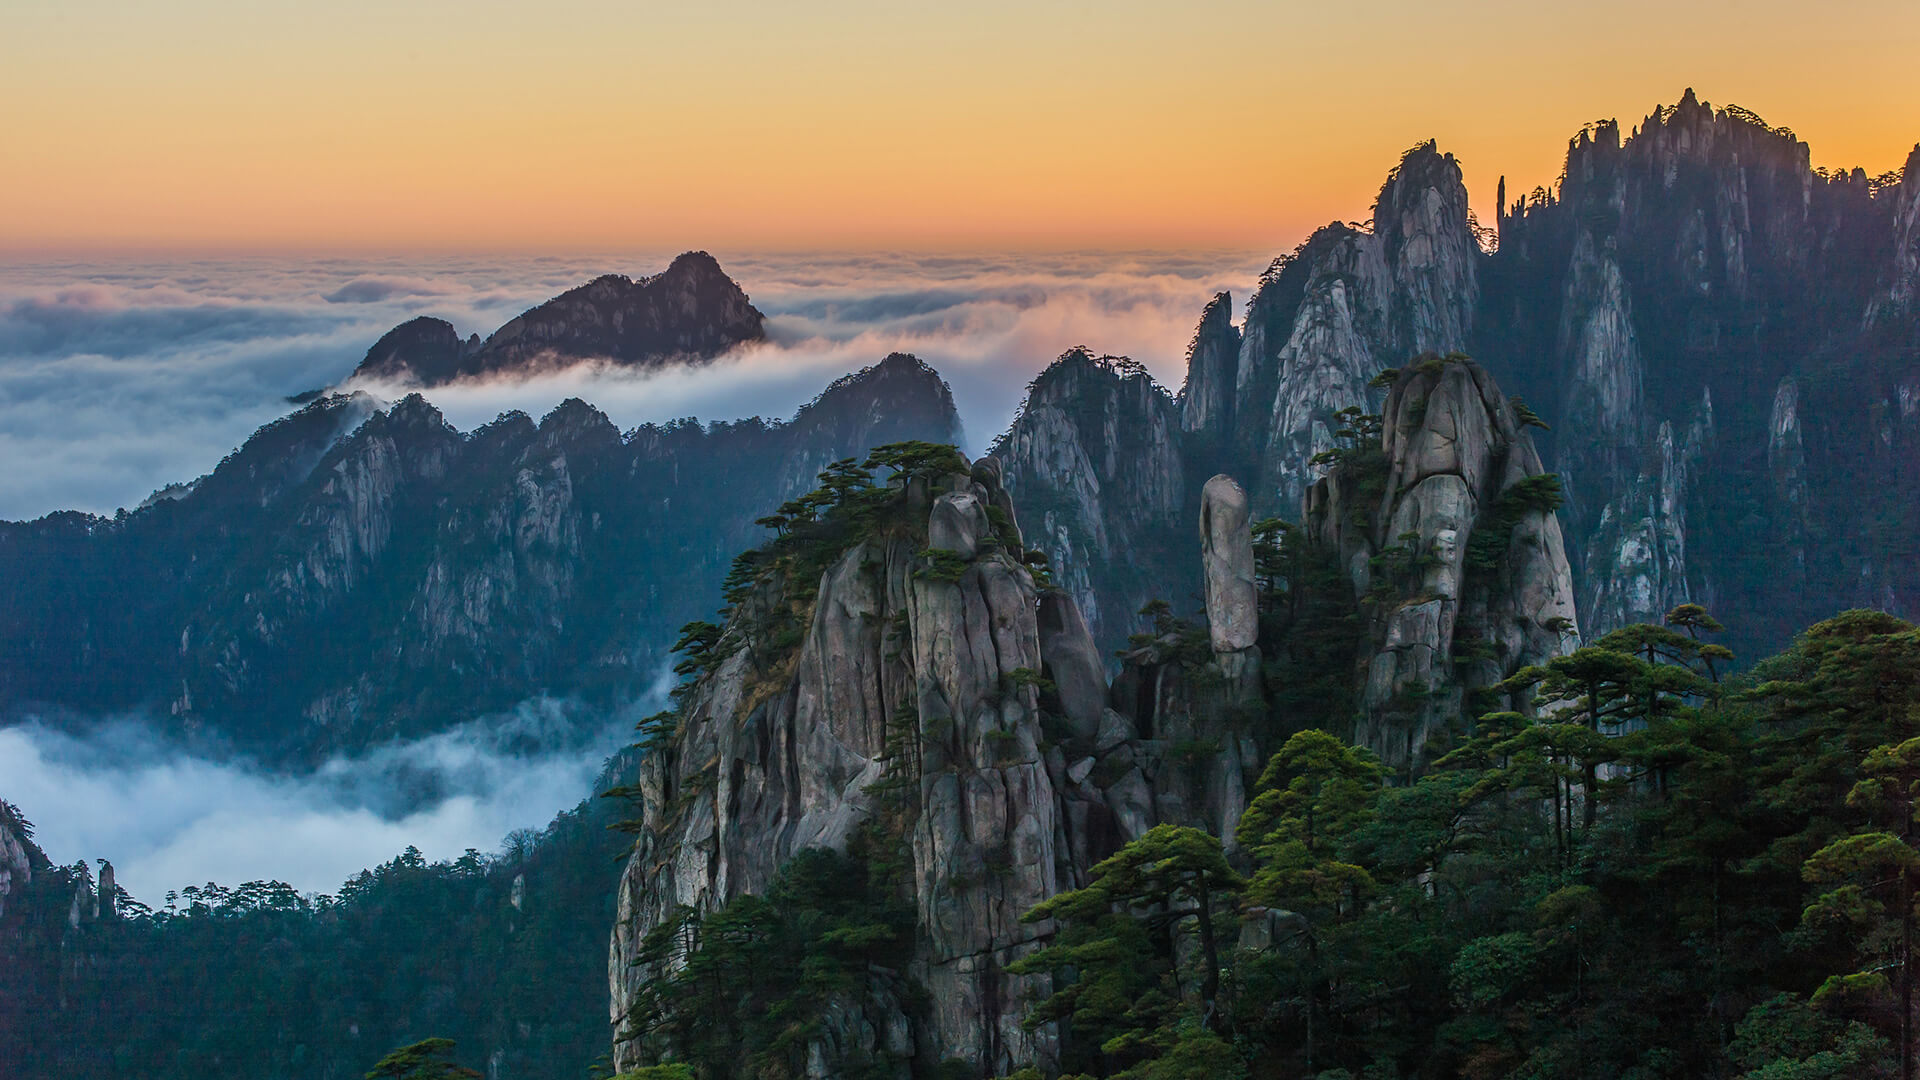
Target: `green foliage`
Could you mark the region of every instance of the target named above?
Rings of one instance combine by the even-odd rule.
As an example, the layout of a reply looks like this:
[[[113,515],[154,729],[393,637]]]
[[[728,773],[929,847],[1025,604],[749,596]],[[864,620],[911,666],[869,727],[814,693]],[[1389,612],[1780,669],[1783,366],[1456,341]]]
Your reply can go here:
[[[943,549],[923,548],[916,554],[925,564],[913,573],[916,579],[949,584],[958,582],[965,573],[970,564],[963,556],[955,552]]]
[[[476,1070],[457,1065],[448,1060],[456,1044],[450,1039],[434,1037],[394,1050],[383,1057],[365,1076],[366,1080],[477,1080],[482,1074]]]
[[[1544,430],[1551,430],[1550,425],[1546,422],[1517,394],[1508,399],[1515,420],[1522,428],[1529,427],[1538,427]]]
[[[1006,674],[1012,688],[1017,691],[1031,687],[1043,694],[1055,692],[1057,688],[1053,682],[1045,678],[1038,672],[1030,668],[1016,667]]]
[[[495,855],[474,851],[437,863],[411,849],[344,882],[335,895],[307,894],[273,881],[188,886],[151,911],[121,893],[120,916],[67,924],[74,889],[90,878],[80,866],[36,869],[30,884],[16,877],[0,927],[0,1072],[27,1080],[76,1076],[138,1076],[155,1080],[197,1080],[213,1074],[308,1080],[362,1076],[381,1047],[401,1047],[381,1060],[372,1076],[471,1077],[437,1050],[452,1041],[474,1058],[498,1058],[504,1076],[573,1076],[608,1048],[604,955],[615,906],[611,882],[624,839],[606,830],[617,809],[592,799],[542,829],[515,832]]]
[[[955,446],[947,444],[936,444],[916,440],[885,445],[872,450],[863,464],[866,469],[887,469],[892,479],[904,483],[915,479],[928,480],[947,475],[970,473],[968,462]]]
[[[1038,1004],[1028,1019],[1029,1026],[1053,1020],[1068,1020],[1096,1050],[1086,1063],[1104,1069],[1120,1067],[1119,1076],[1187,1076],[1206,1062],[1218,1067],[1227,1048],[1211,1030],[1220,1020],[1222,946],[1218,923],[1246,882],[1228,863],[1217,839],[1198,829],[1161,824],[1090,869],[1088,887],[1060,893],[1025,913],[1023,922],[1060,921],[1065,925],[1052,944],[1014,964],[1014,973],[1073,972],[1075,976]]]
[[[1486,573],[1496,568],[1509,550],[1514,528],[1531,515],[1542,514],[1551,515],[1564,504],[1564,494],[1557,474],[1545,473],[1521,478],[1501,491],[1490,510],[1476,525],[1468,541],[1465,564],[1470,571]]]
[[[697,1080],[697,1075],[690,1066],[678,1062],[668,1064],[647,1066],[613,1075],[609,1080]]]
[[[685,658],[676,664],[673,670],[677,675],[699,677],[717,666],[726,657],[719,649],[723,631],[722,627],[706,621],[695,621],[684,625],[677,640],[672,647],[672,651],[685,654]]]
[[[1035,907],[1029,917],[1060,924],[1052,943],[1020,968],[1060,976],[1028,1021],[1062,1023],[1068,1068],[1100,1076],[1209,1075],[1483,1078],[1886,1077],[1915,1034],[1903,1019],[1916,884],[1920,884],[1920,678],[1909,665],[1920,658],[1914,628],[1889,617],[1852,612],[1809,629],[1795,649],[1739,679],[1718,679],[1712,616],[1689,604],[1658,625],[1627,627],[1516,678],[1510,690],[1524,709],[1479,715],[1425,774],[1388,788],[1373,756],[1321,730],[1296,733],[1267,764],[1237,831],[1239,883],[1219,886],[1208,905],[1216,925],[1238,909],[1241,947],[1222,949],[1213,1011],[1194,992],[1205,981],[1193,899],[1133,886],[1135,869],[1183,865],[1160,832],[1127,846],[1088,885]]]
[[[661,1065],[678,1065],[700,1080],[739,1076],[794,1077],[806,1075],[807,1047],[836,1001],[860,1001],[875,987],[904,1000],[908,994],[898,977],[875,974],[893,964],[911,937],[912,914],[867,861],[812,848],[791,858],[764,896],[741,896],[706,916],[683,908],[645,937],[636,962],[649,968],[651,976],[639,989],[621,1027],[620,1040],[636,1042],[641,1053]],[[887,1076],[894,1064],[883,1049],[869,1058],[856,1049],[849,1060],[828,1062],[839,1077]]]
[[[888,534],[923,535],[924,515],[909,512],[909,491],[930,491],[951,476],[968,476],[970,467],[955,446],[911,441],[878,446],[862,462],[852,458],[836,461],[818,475],[818,487],[785,503],[757,523],[776,532],[766,544],[738,555],[723,583],[724,616],[745,613],[739,636],[763,645],[755,660],[760,671],[773,670],[800,644],[824,571],[856,544]],[[716,632],[712,624],[696,622],[684,628],[676,650],[688,653],[675,671],[696,677],[712,669],[731,652],[725,631]],[[957,580],[951,553],[921,552],[932,561],[921,573],[934,580]]]
[[[1385,492],[1389,463],[1382,444],[1383,420],[1379,414],[1367,413],[1356,405],[1334,413],[1336,446],[1315,455],[1310,463],[1340,474],[1351,494],[1348,502],[1350,513],[1360,520],[1377,505]]]
[[[1252,525],[1265,695],[1273,715],[1297,718],[1298,723],[1335,730],[1347,728],[1351,718],[1355,659],[1364,628],[1349,580],[1330,553],[1309,542],[1301,525],[1267,518]]]
[[[1161,824],[1089,869],[1085,886],[1046,899],[1025,914],[1037,947],[1013,965],[1014,975],[1048,975],[1024,1022],[1058,1026],[1063,1067],[1089,1077],[1627,1078],[1744,1077],[1768,1080],[1889,1076],[1915,1037],[1909,1007],[1920,841],[1920,632],[1892,616],[1853,611],[1809,628],[1789,652],[1727,677],[1712,615],[1687,604],[1656,625],[1625,627],[1510,680],[1511,708],[1461,718],[1458,735],[1425,772],[1386,784],[1376,757],[1319,728],[1293,733],[1263,768],[1230,850],[1203,830]],[[59,1058],[37,1033],[20,1043],[25,1075],[198,1075],[209,1060],[261,1075],[348,1076],[364,1065],[365,1046],[319,1035],[358,1023],[374,1045],[398,1045],[441,1030],[470,1046],[512,1045],[518,1020],[569,1002],[590,1020],[552,1041],[600,1042],[601,970],[577,957],[604,955],[607,855],[601,821],[569,820],[519,852],[432,865],[414,850],[318,899],[269,883],[188,888],[163,911],[69,929],[66,903],[86,866],[40,869],[10,913],[0,994],[67,1033]],[[906,824],[919,807],[918,714],[906,705],[888,722],[875,816],[843,856],[810,851],[792,861],[769,891],[708,913],[678,912],[642,943],[649,974],[623,1030],[652,1064],[636,1077],[798,1077],[827,1017],[878,999],[926,1009],[901,967],[915,933]],[[1262,604],[1311,599],[1285,527],[1262,525]],[[826,1068],[856,1078],[955,1071],[853,1050]],[[1188,629],[1160,603],[1152,646],[1175,651]],[[1002,694],[1042,688],[1043,678],[1024,668],[1007,674]],[[507,902],[508,882],[524,872],[532,883],[524,911]],[[564,875],[545,862],[563,844],[580,844]],[[1008,851],[988,855],[987,874],[1015,872]],[[214,1030],[198,1020],[208,1008],[234,1020]],[[151,973],[188,971],[154,993]]]
[[[1865,1024],[1855,1021],[1844,1023],[1791,994],[1780,994],[1752,1007],[1739,1024],[1727,1055],[1735,1065],[1744,1069],[1741,1080],[1850,1080],[1894,1075],[1889,1043]]]

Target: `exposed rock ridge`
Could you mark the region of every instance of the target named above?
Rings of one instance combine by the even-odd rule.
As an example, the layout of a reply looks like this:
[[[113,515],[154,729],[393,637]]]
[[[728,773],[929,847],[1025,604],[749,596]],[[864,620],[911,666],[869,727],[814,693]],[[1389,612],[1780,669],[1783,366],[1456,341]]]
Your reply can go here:
[[[16,808],[0,798],[0,919],[5,919],[9,898],[23,892],[31,884],[35,861],[29,856],[37,853],[29,833]]]
[[[394,327],[372,346],[354,372],[354,376],[390,381],[413,381],[426,386],[439,385],[461,377],[463,360],[477,350],[480,344],[476,337],[470,344],[462,342],[454,326],[445,320],[428,316],[420,316]]]
[[[995,461],[984,458],[969,474],[895,487],[893,524],[854,543],[823,572],[803,639],[790,655],[756,631],[755,599],[732,613],[720,641],[734,650],[692,687],[668,742],[651,750],[641,767],[642,828],[620,884],[618,918],[609,946],[612,1018],[618,1026],[650,971],[634,964],[641,940],[683,904],[703,913],[767,887],[783,862],[810,846],[843,849],[863,826],[903,827],[918,931],[908,970],[930,1004],[914,1013],[897,993],[863,992],[820,1034],[823,1076],[852,1066],[846,1055],[884,1056],[874,1033],[905,1028],[920,1067],[955,1058],[983,1077],[1055,1060],[1058,1035],[1050,1024],[1029,1031],[1021,1021],[1044,976],[1011,976],[1005,968],[1051,933],[1051,926],[1018,921],[1028,908],[1060,890],[1085,884],[1087,871],[1118,846],[1164,821],[1203,825],[1230,838],[1259,761],[1245,704],[1257,681],[1257,648],[1233,649],[1239,684],[1214,675],[1205,690],[1154,645],[1123,689],[1109,693],[1097,648],[1069,594],[1041,588],[1009,549],[983,543],[987,506],[1005,505]],[[1219,510],[1205,550],[1232,553],[1251,590],[1251,547],[1243,511]],[[908,770],[904,816],[880,782],[903,763]],[[922,546],[958,557],[964,569],[932,572]],[[639,1046],[617,1043],[616,1067],[639,1065]]]
[[[934,1002],[929,1015],[917,1019],[918,1055],[931,1062],[954,1057],[997,1072],[1051,1057],[1050,1033],[1021,1027],[1023,992],[1031,980],[1004,971],[1046,928],[1021,924],[1018,916],[1072,878],[1068,780],[1059,750],[1043,751],[1038,691],[1014,675],[1043,669],[1036,588],[1025,566],[1004,551],[977,552],[953,581],[922,573],[921,545],[956,537],[932,529],[860,540],[824,573],[806,636],[788,666],[769,670],[768,647],[734,619],[728,628],[741,647],[697,687],[669,746],[651,753],[642,766],[645,824],[622,882],[610,967],[615,1023],[623,1017],[638,973],[628,968],[638,941],[679,904],[709,912],[733,897],[763,890],[785,859],[808,847],[844,848],[856,828],[879,814],[878,784],[891,754],[912,753],[912,892],[921,930],[911,968]],[[953,479],[931,491],[933,521],[967,517],[995,500],[990,471]],[[889,743],[891,720],[903,711],[912,716],[910,752]],[[631,1064],[629,1046],[616,1053],[621,1068]]]
[[[1205,308],[1189,348],[1186,380],[1178,398],[1181,414],[1181,429],[1186,432],[1212,431],[1226,433],[1232,430],[1238,378],[1240,331],[1232,322],[1231,293],[1222,292],[1215,295]]]
[[[1217,653],[1236,653],[1256,646],[1259,632],[1259,615],[1255,577],[1255,559],[1251,540],[1249,500],[1244,490],[1234,479],[1223,474],[1211,478],[1203,488],[1200,518],[1202,560],[1211,648]]]
[[[1893,264],[1885,297],[1870,304],[1865,318],[1869,326],[1905,316],[1920,316],[1915,303],[1920,294],[1920,144],[1916,144],[1906,161],[1896,190],[1893,211]]]

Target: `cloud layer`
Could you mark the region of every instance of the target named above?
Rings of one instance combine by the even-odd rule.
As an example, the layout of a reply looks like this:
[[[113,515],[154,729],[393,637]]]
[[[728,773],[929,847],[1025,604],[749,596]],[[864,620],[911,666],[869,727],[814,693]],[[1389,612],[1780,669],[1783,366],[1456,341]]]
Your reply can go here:
[[[585,715],[562,701],[539,700],[422,740],[380,747],[356,757],[335,759],[303,776],[276,776],[242,761],[222,761],[158,739],[137,718],[109,722],[79,738],[33,722],[0,730],[0,795],[19,806],[36,827],[36,840],[57,863],[104,857],[114,863],[118,882],[140,900],[156,907],[166,891],[209,881],[283,880],[305,892],[332,892],[358,871],[391,858],[411,843],[431,859],[455,858],[469,847],[491,852],[514,829],[543,827],[555,813],[585,797],[608,756],[630,736],[632,716]]]
[[[288,411],[285,396],[339,382],[385,329],[419,313],[448,318],[461,332],[485,335],[519,311],[602,272],[646,274],[666,266],[672,252],[616,256],[381,259],[228,258],[169,262],[0,262],[0,457],[36,466],[0,474],[0,519],[25,519],[63,508],[111,514],[165,485],[202,475],[260,425]],[[898,351],[913,351],[951,382],[975,453],[1005,428],[1031,375],[1073,344],[1138,358],[1171,387],[1183,378],[1184,348],[1207,297],[1224,288],[1243,298],[1266,259],[1257,254],[722,254],[720,258],[769,318],[769,342],[703,369],[643,377],[590,364],[524,381],[442,388],[429,395],[460,428],[470,429],[513,407],[538,416],[568,396],[583,396],[624,427],[680,417],[787,416],[832,379]]]

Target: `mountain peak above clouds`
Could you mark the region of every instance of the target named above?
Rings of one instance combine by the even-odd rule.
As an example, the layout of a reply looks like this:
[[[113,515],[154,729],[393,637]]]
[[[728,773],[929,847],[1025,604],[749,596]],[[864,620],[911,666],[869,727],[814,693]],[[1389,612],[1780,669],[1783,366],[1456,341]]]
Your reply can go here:
[[[702,250],[678,255],[663,272],[638,279],[607,273],[522,313],[481,341],[476,335],[463,342],[449,322],[423,315],[394,328],[373,345],[352,377],[399,381],[430,387],[464,379],[503,374],[525,374],[589,360],[649,370],[675,362],[707,362],[739,345],[764,339],[764,316],[712,255]]]

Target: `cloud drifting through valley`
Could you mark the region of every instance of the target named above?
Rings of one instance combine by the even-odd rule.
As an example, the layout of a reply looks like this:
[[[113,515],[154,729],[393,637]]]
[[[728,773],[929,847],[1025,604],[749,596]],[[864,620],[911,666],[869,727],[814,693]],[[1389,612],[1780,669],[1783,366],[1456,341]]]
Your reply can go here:
[[[285,396],[339,382],[383,331],[416,314],[436,315],[483,337],[518,312],[600,273],[648,274],[665,267],[673,252],[618,256],[381,258],[199,258],[166,262],[0,262],[0,458],[35,465],[0,474],[0,519],[21,520],[64,508],[109,514],[168,484],[203,475],[260,425],[290,410]],[[624,427],[678,418],[786,417],[836,377],[900,351],[913,352],[939,369],[953,387],[974,454],[1005,429],[1032,374],[1073,344],[1136,358],[1171,388],[1182,380],[1186,343],[1209,295],[1228,288],[1241,303],[1267,259],[1263,254],[721,254],[721,262],[768,316],[769,341],[706,367],[639,376],[590,364],[525,380],[440,388],[428,396],[464,431],[515,407],[537,417],[568,397],[583,397]]]
[[[334,758],[310,773],[287,777],[162,741],[136,718],[116,719],[77,737],[33,721],[0,730],[0,793],[36,824],[36,841],[56,863],[104,858],[114,863],[118,883],[141,901],[157,907],[167,891],[214,880],[230,886],[249,880],[282,880],[304,892],[334,892],[344,880],[415,845],[431,860],[457,858],[466,848],[495,851],[510,831],[545,826],[556,813],[588,795],[609,754],[628,741],[633,716],[584,716],[564,702],[541,700],[416,741],[382,746],[352,758]]]

